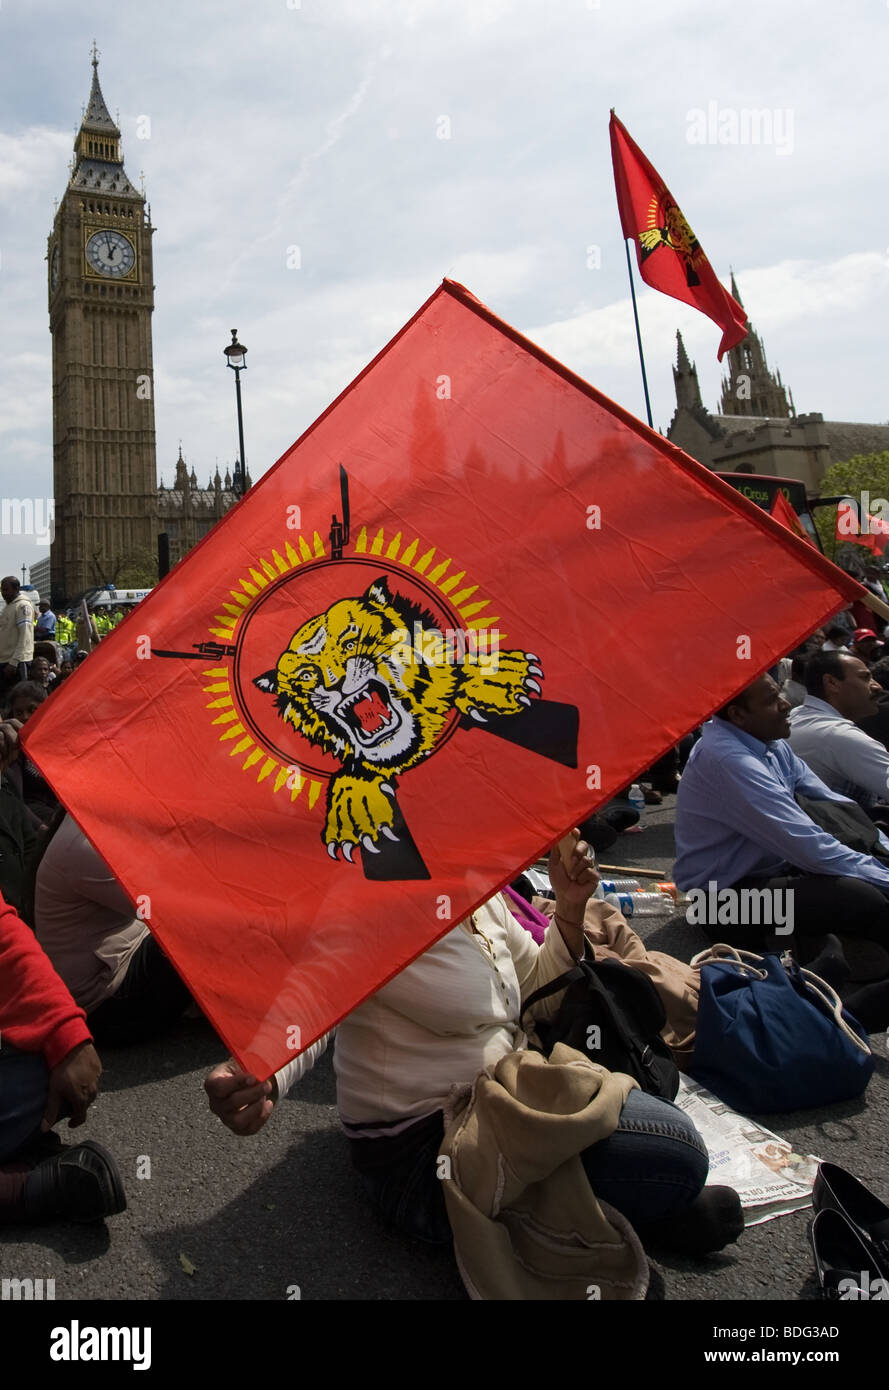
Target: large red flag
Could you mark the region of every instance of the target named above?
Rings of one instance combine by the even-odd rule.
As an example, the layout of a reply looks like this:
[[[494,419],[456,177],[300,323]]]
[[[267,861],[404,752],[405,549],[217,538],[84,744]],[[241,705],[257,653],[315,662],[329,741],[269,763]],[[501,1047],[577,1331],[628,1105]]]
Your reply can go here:
[[[641,276],[651,287],[691,305],[713,319],[723,331],[717,359],[747,336],[746,310],[722,286],[687,221],[661,178],[612,110],[610,125],[610,134],[617,199],[624,237],[634,241]]]
[[[28,722],[23,743],[111,867],[239,1061],[260,1077],[305,1047],[536,857],[540,850],[637,774],[861,588],[734,491],[501,322],[460,287],[446,281],[370,366]]]

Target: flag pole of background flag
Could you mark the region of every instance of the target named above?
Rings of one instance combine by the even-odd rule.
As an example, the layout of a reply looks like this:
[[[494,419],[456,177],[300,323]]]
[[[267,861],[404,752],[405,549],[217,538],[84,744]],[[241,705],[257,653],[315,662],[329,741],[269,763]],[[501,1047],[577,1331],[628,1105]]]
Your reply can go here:
[[[640,275],[649,286],[686,303],[706,314],[719,325],[723,333],[718,352],[718,358],[748,335],[746,311],[721,284],[686,219],[659,175],[612,110],[610,124],[611,147],[617,199],[624,238],[634,240]]]
[[[124,887],[239,1063],[262,1078],[306,1047],[752,679],[862,591],[861,587],[706,470],[503,323],[459,285],[446,281],[359,377],[27,722],[22,743]]]

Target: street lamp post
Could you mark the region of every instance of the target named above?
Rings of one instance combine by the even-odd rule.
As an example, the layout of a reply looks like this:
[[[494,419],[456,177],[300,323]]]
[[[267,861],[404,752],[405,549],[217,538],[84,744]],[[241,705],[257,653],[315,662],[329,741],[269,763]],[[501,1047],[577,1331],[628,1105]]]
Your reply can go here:
[[[244,448],[243,424],[240,379],[240,370],[246,370],[246,348],[237,341],[237,329],[231,329],[232,341],[224,350],[227,360],[227,366],[236,372],[236,393],[239,439],[240,455],[235,467],[233,481],[233,488],[236,498],[241,498],[246,490],[246,462]]]

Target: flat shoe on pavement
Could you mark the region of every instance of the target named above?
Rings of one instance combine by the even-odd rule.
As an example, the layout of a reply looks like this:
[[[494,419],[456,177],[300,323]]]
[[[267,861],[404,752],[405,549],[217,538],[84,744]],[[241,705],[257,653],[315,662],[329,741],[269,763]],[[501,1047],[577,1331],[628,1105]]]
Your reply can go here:
[[[869,1298],[874,1282],[885,1278],[872,1253],[856,1229],[843,1214],[833,1209],[825,1209],[818,1212],[810,1224],[808,1233],[813,1252],[816,1271],[823,1298],[834,1299]]]
[[[813,1191],[813,1206],[816,1212],[833,1210],[840,1213],[856,1230],[865,1243],[872,1257],[880,1267],[883,1278],[889,1278],[889,1207],[848,1171],[836,1164],[820,1163]]]
[[[126,1209],[126,1200],[120,1172],[114,1156],[98,1142],[87,1140],[39,1163],[28,1175],[24,1189],[25,1220],[29,1222],[64,1219],[82,1223],[96,1222]]]

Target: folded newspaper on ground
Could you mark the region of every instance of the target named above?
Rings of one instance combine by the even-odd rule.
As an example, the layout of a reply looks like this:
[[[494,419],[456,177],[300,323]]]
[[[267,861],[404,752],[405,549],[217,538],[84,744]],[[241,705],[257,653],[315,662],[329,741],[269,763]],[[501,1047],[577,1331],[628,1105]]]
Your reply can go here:
[[[817,1156],[796,1154],[791,1144],[754,1121],[739,1115],[717,1097],[687,1076],[682,1076],[675,1102],[693,1122],[702,1136],[711,1158],[707,1183],[726,1185],[736,1189],[741,1200],[747,1226],[759,1224],[794,1210],[812,1206],[812,1191],[819,1162]]]

